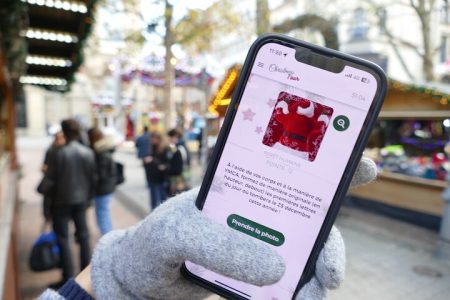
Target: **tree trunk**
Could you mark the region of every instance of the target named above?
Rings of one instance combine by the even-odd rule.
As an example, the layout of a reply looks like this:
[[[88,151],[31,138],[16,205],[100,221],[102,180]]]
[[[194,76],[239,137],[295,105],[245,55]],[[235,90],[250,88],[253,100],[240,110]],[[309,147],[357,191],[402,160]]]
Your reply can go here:
[[[174,40],[173,35],[172,21],[173,13],[173,7],[168,0],[165,0],[165,24],[166,32],[164,38],[164,44],[166,52],[165,59],[165,69],[164,76],[165,80],[163,94],[163,107],[164,115],[163,119],[164,129],[167,130],[171,129],[173,117],[172,116],[174,112],[174,102],[172,98],[172,90],[174,86],[175,76],[175,71],[172,62],[173,55],[171,49]]]
[[[430,24],[435,2],[435,0],[419,0],[416,2],[410,0],[410,4],[417,14],[420,21],[421,27],[422,33],[421,31],[423,47],[422,60],[422,70],[425,81],[434,81],[434,63],[433,58],[434,54],[431,37],[431,24]]]
[[[422,27],[423,51],[423,57],[422,66],[425,80],[430,81],[434,81],[435,77],[434,76],[434,67],[433,54],[431,38],[430,26],[432,7],[430,7],[428,11],[423,11],[420,18]]]
[[[428,81],[433,81],[435,80],[434,73],[434,68],[433,55],[431,47],[430,39],[429,24],[427,24],[427,25],[423,27],[424,32],[423,33],[424,48],[423,61],[423,70],[425,78]]]
[[[256,32],[258,36],[259,36],[270,31],[271,30],[270,25],[270,14],[267,0],[257,0],[256,5]]]

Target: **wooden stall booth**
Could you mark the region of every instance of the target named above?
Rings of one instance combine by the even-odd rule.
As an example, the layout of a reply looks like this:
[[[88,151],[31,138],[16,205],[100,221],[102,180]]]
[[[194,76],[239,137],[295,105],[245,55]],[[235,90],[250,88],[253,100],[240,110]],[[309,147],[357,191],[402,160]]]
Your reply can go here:
[[[19,299],[18,270],[18,264],[16,246],[17,222],[17,184],[18,182],[14,134],[15,120],[15,112],[13,98],[13,89],[5,58],[5,54],[1,46],[1,38],[0,41],[0,221],[0,296],[3,299]]]
[[[235,64],[228,69],[224,77],[220,83],[216,91],[212,95],[208,108],[208,113],[206,116],[206,137],[208,158],[212,153],[214,146],[227,110],[230,104],[233,93],[238,81],[241,65]]]
[[[16,105],[25,103],[24,85],[36,85],[54,91],[64,92],[69,90],[69,86],[74,79],[74,74],[82,63],[82,54],[84,42],[92,28],[93,18],[93,8],[96,0],[79,0],[75,2],[57,6],[53,1],[9,0],[2,0],[0,7],[0,299],[20,299],[17,253],[16,241],[18,233],[17,226],[19,217],[18,206],[18,175],[15,143]],[[36,114],[40,112],[30,112]]]
[[[231,101],[232,95],[237,83],[241,67],[240,65],[236,64],[229,68],[226,73],[217,90],[212,96],[208,110],[211,114],[216,116],[219,118],[223,118]]]
[[[443,150],[450,139],[450,87],[441,85],[415,84],[405,84],[394,80],[390,80],[389,90],[380,114],[378,123],[373,132],[366,151],[366,155],[371,156],[377,163],[380,169],[379,178],[373,183],[351,191],[351,195],[387,205],[394,208],[440,218],[444,205],[441,194],[448,183],[445,178],[449,170],[449,162]]]

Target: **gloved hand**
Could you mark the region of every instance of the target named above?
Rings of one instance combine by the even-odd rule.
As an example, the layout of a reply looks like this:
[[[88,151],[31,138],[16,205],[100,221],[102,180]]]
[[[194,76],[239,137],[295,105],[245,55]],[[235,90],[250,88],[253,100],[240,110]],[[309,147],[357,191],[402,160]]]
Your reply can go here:
[[[337,289],[344,278],[345,272],[345,246],[344,241],[338,229],[334,225],[323,248],[316,262],[316,272],[312,279],[301,289],[297,295],[296,300],[317,300],[326,299],[327,289]],[[366,184],[375,179],[377,174],[377,168],[374,162],[367,158],[363,157],[358,166],[351,183],[351,188]]]
[[[274,283],[280,279],[285,269],[283,261],[272,249],[259,241],[237,231],[214,222],[202,214],[196,207],[194,203],[198,193],[198,188],[179,195],[165,202],[141,222],[126,230],[113,231],[101,238],[94,252],[91,262],[91,278],[96,299],[201,299],[208,296],[209,292],[181,276],[180,269],[183,262],[188,260],[222,274],[257,285],[266,285]]]
[[[221,274],[259,286],[273,284],[281,278],[285,269],[282,258],[266,245],[257,240],[232,229],[213,222],[201,213],[194,205],[199,190],[195,189],[177,196],[164,203],[142,221],[129,229],[113,231],[101,238],[93,254],[91,276],[94,293],[97,299],[202,299],[209,295],[208,291],[182,277],[180,270],[182,263],[188,260]],[[326,294],[326,288],[334,288],[342,281],[345,264],[344,243],[337,231],[333,231],[318,259],[315,276],[301,291],[298,299],[320,299]],[[358,184],[372,180],[377,172],[372,161],[363,159],[353,180]]]

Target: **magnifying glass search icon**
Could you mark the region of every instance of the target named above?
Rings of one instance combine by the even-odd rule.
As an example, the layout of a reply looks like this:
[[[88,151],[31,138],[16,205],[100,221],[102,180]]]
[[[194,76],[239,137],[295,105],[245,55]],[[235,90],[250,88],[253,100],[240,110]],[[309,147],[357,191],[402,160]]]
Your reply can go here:
[[[336,116],[333,122],[333,127],[338,131],[343,131],[347,130],[350,124],[350,120],[346,116],[342,115]]]

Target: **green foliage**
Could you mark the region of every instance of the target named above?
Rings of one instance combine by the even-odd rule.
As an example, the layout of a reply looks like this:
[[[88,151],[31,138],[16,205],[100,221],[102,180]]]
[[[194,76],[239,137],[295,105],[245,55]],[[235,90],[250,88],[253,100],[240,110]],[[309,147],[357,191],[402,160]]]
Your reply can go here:
[[[25,60],[27,53],[27,44],[25,38],[21,36],[21,32],[27,27],[27,6],[22,1],[14,0],[2,0],[2,4],[0,6],[0,47],[3,47],[6,53],[6,57],[11,78],[14,80],[18,80],[18,78],[26,72],[26,65]]]
[[[194,54],[202,53],[211,49],[211,40],[215,37],[236,29],[240,23],[239,15],[235,11],[230,0],[224,0],[222,1],[218,1],[205,10],[189,10],[185,17],[177,23],[174,29],[175,37],[175,42],[184,46],[189,53]]]
[[[120,16],[124,16],[129,19],[131,23],[141,22],[142,24],[146,24],[141,9],[141,0],[98,0],[98,6],[108,11],[111,15]],[[142,33],[146,28],[131,27],[124,23],[124,26],[120,28],[105,28],[108,32],[110,36],[113,36],[122,40],[126,43],[128,49],[124,50],[130,50],[130,53],[134,53],[136,49],[141,49],[145,42],[145,39]]]

